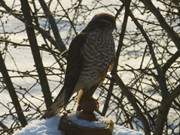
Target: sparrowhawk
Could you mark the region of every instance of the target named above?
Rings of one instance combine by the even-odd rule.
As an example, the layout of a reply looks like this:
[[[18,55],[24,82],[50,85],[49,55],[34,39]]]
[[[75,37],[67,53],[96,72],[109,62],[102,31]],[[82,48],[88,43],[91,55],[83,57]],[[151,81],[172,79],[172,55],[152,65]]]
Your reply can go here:
[[[110,66],[113,64],[115,57],[115,46],[112,34],[113,30],[116,28],[115,17],[109,14],[105,13],[101,13],[94,16],[85,29],[78,35],[73,39],[70,45],[67,58],[67,65],[66,69],[64,85],[61,91],[55,100],[51,107],[51,110],[48,110],[46,114],[50,116],[51,115],[55,114],[58,108],[65,107],[71,97],[75,92],[79,92],[78,97],[79,98],[86,94],[86,98],[91,97],[95,90],[98,86],[104,79]]]

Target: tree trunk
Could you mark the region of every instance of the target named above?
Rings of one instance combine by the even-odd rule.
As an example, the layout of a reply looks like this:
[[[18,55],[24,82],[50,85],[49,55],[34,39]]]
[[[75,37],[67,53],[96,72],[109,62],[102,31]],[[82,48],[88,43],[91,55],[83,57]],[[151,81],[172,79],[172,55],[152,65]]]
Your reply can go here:
[[[30,43],[32,54],[34,58],[35,63],[39,77],[42,90],[44,97],[45,102],[47,109],[51,106],[52,102],[52,98],[49,86],[46,75],[42,61],[39,50],[38,45],[32,23],[33,22],[31,14],[29,5],[27,0],[21,0],[21,8],[24,16],[26,29],[27,35]]]
[[[0,52],[0,71],[2,74],[4,82],[6,85],[8,91],[12,100],[12,102],[15,108],[18,118],[18,119],[23,127],[27,125],[27,122],[25,117],[23,113],[23,111],[18,100],[18,96],[17,95],[14,87],[11,80],[6,68],[6,66],[2,57],[2,55]]]

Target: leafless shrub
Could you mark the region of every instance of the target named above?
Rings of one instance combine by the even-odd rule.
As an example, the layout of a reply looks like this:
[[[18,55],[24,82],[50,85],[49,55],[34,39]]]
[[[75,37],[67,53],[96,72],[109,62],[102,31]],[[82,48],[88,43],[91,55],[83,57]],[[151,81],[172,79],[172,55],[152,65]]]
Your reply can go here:
[[[0,63],[0,106],[2,110],[0,114],[0,134],[11,134],[16,130],[24,126],[30,121],[41,117],[43,113],[50,105],[62,87],[66,65],[66,60],[67,48],[73,37],[79,33],[93,15],[99,12],[107,12],[113,14],[117,17],[117,23],[118,29],[114,34],[114,38],[116,42],[117,48],[116,62],[113,71],[109,74],[104,82],[98,89],[95,95],[99,100],[101,106],[100,111],[102,115],[112,118],[117,124],[121,124],[133,129],[144,131],[145,134],[150,135],[151,133],[155,135],[168,134],[176,135],[180,133],[180,58],[180,39],[179,35],[180,23],[180,4],[178,0],[169,1],[157,0],[150,1],[144,0],[115,0],[110,2],[103,0],[92,0],[89,2],[81,0],[66,1],[58,0],[21,0],[7,1],[1,0],[0,3]],[[74,105],[69,108],[73,109]]]

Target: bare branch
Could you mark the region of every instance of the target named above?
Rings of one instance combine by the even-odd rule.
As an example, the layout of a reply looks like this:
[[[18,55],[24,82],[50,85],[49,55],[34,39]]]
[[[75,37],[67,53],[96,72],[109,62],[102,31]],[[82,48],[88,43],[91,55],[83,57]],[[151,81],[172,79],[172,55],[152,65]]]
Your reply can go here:
[[[56,47],[62,52],[63,52],[67,49],[66,48],[59,33],[58,28],[56,24],[56,22],[49,9],[44,0],[39,0],[39,4],[40,3],[42,8],[43,8],[45,14],[48,19],[53,32],[54,36],[56,40],[56,44],[57,46]]]
[[[17,95],[14,87],[7,71],[6,66],[2,57],[2,55],[0,51],[0,66],[1,64],[0,69],[0,71],[2,74],[4,82],[6,85],[7,89],[9,93],[13,103],[16,110],[17,116],[18,114],[18,119],[22,125],[22,126],[26,126],[27,124],[26,118],[25,117],[23,113],[23,111],[20,104],[18,100],[18,96]]]
[[[31,47],[32,52],[34,59],[35,64],[37,69],[37,71],[39,75],[40,82],[41,84],[42,90],[44,97],[46,105],[47,109],[48,108],[51,106],[52,102],[52,98],[51,93],[49,87],[49,86],[46,75],[42,61],[39,50],[35,34],[32,23],[32,19],[30,11],[31,11],[28,3],[27,0],[21,0],[22,11],[24,16],[26,29],[28,38],[29,38],[29,40]]]
[[[174,31],[172,27],[169,26],[165,19],[158,10],[153,4],[151,1],[152,0],[139,0],[143,2],[146,7],[147,8],[154,14],[161,25],[161,26],[168,34],[168,35],[172,40],[178,49],[179,51],[180,49],[180,38],[178,34]]]

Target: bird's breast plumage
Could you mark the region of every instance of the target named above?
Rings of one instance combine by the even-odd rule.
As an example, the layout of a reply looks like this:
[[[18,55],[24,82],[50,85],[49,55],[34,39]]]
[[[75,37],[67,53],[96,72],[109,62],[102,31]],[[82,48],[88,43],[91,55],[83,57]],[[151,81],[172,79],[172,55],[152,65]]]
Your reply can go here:
[[[79,77],[79,81],[77,82],[81,82],[81,84],[86,86],[87,88],[85,89],[89,89],[92,86],[98,84],[105,75],[107,72],[109,65],[113,62],[115,55],[115,50],[114,41],[112,35],[112,33],[108,31],[104,31],[96,29],[98,30],[88,33],[85,43],[82,48],[81,51],[83,57],[83,61],[82,70]]]

